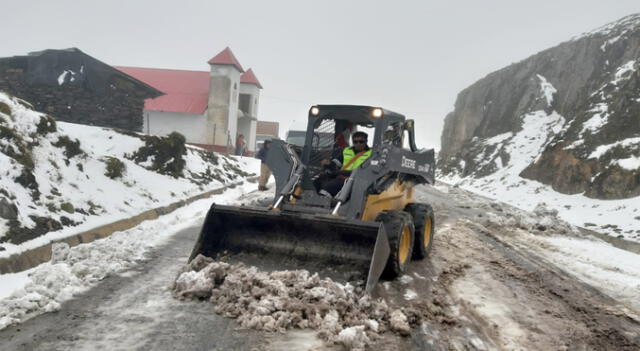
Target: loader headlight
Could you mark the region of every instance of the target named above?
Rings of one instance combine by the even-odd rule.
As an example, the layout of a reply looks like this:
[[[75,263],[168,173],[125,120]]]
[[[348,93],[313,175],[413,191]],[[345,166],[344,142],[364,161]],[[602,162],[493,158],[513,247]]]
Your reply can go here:
[[[311,111],[311,114],[315,116],[319,114],[319,108],[317,106],[313,106],[310,111]]]
[[[378,118],[382,117],[383,113],[383,110],[380,108],[374,108],[372,111],[372,115],[374,118]]]

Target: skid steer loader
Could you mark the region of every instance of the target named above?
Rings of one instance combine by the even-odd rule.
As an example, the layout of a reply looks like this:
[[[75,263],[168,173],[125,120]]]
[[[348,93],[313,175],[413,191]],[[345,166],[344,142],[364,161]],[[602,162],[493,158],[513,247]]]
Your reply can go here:
[[[403,115],[377,107],[344,105],[318,105],[310,108],[305,143],[300,157],[289,144],[274,139],[266,160],[276,179],[276,194],[270,207],[261,207],[212,205],[189,260],[200,254],[212,257],[224,252],[266,254],[296,258],[301,262],[313,262],[318,266],[345,266],[360,272],[366,282],[365,291],[370,293],[381,276],[392,279],[404,272],[411,259],[421,259],[428,255],[432,246],[434,227],[434,216],[431,206],[414,202],[414,186],[423,183],[433,184],[435,159],[433,150],[416,150],[413,120],[406,120]],[[323,195],[317,185],[318,178],[326,174],[324,164],[344,146],[344,136],[357,130],[368,130],[372,153],[359,167],[352,171],[335,197]]]

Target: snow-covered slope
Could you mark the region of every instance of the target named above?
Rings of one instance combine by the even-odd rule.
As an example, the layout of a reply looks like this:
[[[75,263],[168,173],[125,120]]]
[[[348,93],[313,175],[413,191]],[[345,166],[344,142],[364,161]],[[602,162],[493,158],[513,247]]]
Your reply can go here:
[[[163,244],[180,230],[196,225],[200,225],[212,202],[227,204],[240,205],[239,199],[246,201],[265,198],[274,194],[263,192],[245,195],[257,187],[252,184],[245,184],[210,198],[200,200],[154,220],[146,221],[135,227],[125,231],[117,232],[106,238],[71,248],[65,243],[54,244],[51,261],[29,270],[13,274],[0,275],[0,330],[9,325],[20,322],[42,313],[59,310],[62,303],[94,286],[106,277],[123,272],[148,258],[148,251]]]
[[[440,179],[530,210],[543,201],[571,223],[629,239],[640,240],[640,14],[632,15],[549,49],[488,75],[460,93],[454,111],[446,117],[438,166]]]
[[[243,158],[238,159],[208,153],[200,149],[186,146],[180,134],[166,138],[152,137],[103,128],[56,122],[49,116],[32,110],[28,103],[0,92],[0,258],[44,243],[174,202],[243,178],[255,174],[259,166],[258,160]]]

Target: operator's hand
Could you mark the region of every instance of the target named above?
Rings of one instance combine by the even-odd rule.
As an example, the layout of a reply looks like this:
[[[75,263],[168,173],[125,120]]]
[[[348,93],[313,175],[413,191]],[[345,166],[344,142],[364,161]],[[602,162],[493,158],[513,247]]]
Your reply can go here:
[[[331,161],[327,159],[324,159],[320,161],[320,165],[323,166],[329,165],[331,162]]]

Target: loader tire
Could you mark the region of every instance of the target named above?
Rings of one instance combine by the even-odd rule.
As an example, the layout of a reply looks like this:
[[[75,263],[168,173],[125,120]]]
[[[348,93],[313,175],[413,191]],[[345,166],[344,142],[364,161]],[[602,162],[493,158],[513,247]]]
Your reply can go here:
[[[433,245],[433,240],[435,229],[434,213],[432,208],[430,205],[421,203],[412,203],[405,206],[405,211],[411,215],[415,228],[415,237],[413,255],[413,259],[423,259],[428,257]]]
[[[388,260],[382,275],[383,278],[391,280],[404,273],[411,260],[414,243],[414,234],[415,230],[411,216],[407,212],[390,210],[381,212],[376,219],[376,221],[382,222],[388,237],[390,252]]]

